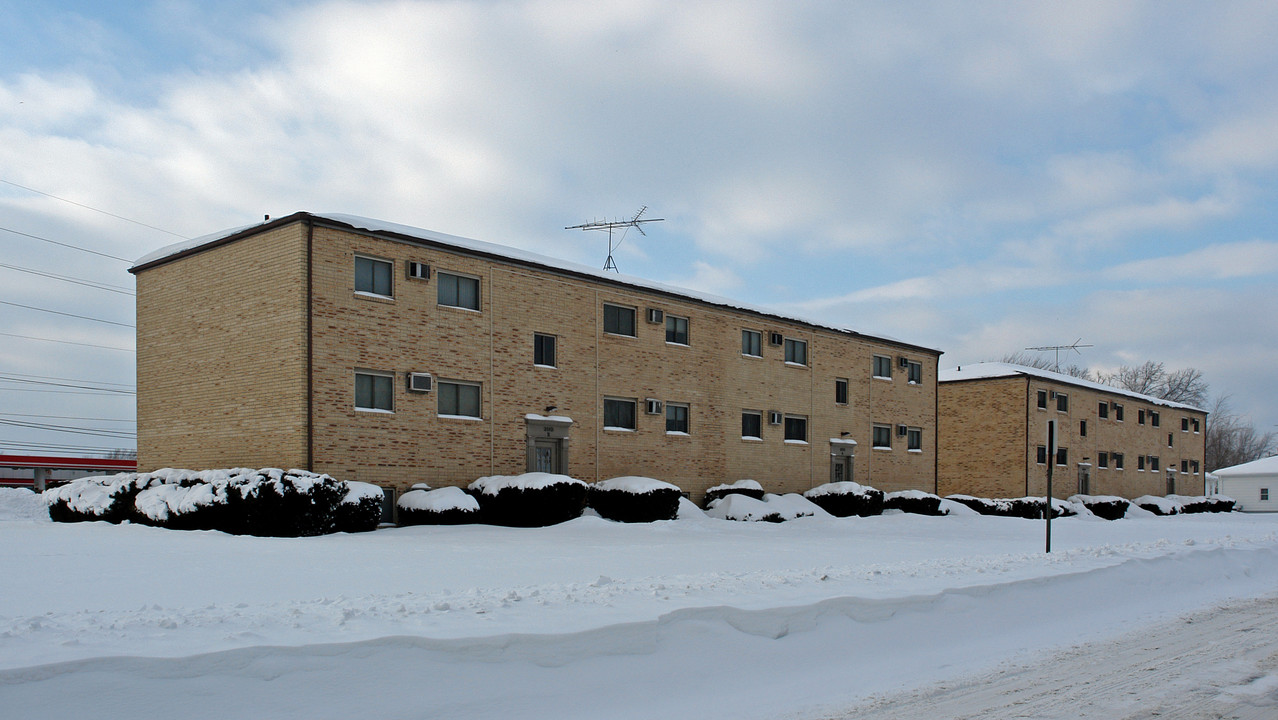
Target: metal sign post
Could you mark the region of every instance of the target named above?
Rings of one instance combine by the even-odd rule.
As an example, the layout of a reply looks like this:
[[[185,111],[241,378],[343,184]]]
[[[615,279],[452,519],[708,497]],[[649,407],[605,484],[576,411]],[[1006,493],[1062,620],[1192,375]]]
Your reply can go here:
[[[1047,461],[1047,473],[1045,513],[1046,523],[1046,553],[1051,553],[1051,519],[1053,514],[1052,501],[1052,488],[1053,470],[1057,453],[1057,425],[1055,420],[1049,420],[1047,426],[1047,438],[1046,443],[1048,456]]]

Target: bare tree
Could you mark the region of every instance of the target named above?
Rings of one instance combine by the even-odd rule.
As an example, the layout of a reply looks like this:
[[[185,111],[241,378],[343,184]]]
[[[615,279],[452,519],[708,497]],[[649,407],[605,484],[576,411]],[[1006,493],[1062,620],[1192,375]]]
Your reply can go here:
[[[1201,371],[1195,368],[1189,368],[1168,372],[1162,362],[1148,361],[1138,366],[1122,366],[1113,373],[1098,373],[1097,378],[1099,382],[1169,401],[1203,408],[1208,402],[1208,386]]]
[[[1215,400],[1208,415],[1205,442],[1205,464],[1207,472],[1252,461],[1278,452],[1278,435],[1273,431],[1260,433],[1251,422],[1234,413],[1229,405],[1229,396],[1221,396]]]

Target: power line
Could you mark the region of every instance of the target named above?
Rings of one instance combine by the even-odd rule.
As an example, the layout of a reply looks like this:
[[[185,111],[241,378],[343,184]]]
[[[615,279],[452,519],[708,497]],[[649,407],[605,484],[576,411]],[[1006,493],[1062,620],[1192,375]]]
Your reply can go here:
[[[129,352],[137,352],[132,348],[124,348],[120,347],[61,340],[9,333],[0,332],[0,336],[12,337],[17,338],[47,342],[72,345]]]
[[[0,300],[0,304],[8,305],[21,308],[65,316],[108,324],[131,328],[135,328],[135,325],[86,316],[69,313],[26,305]]]
[[[0,425],[39,430],[49,432],[57,432],[123,439],[135,439],[137,434],[123,430],[114,430],[99,428],[88,428],[76,426],[63,426],[45,423],[39,423],[0,419]]]
[[[44,385],[94,391],[132,395],[136,394],[134,390],[114,388],[95,387],[90,385],[81,385],[66,383],[61,383],[44,380],[38,380],[10,377],[4,375],[0,375],[0,382],[26,383],[31,384]]]
[[[4,268],[8,269],[40,276],[108,291],[133,296],[135,292],[122,287],[109,285],[85,279],[59,275],[38,270],[0,263],[0,268]]]
[[[101,389],[91,390],[60,390],[48,389],[22,388],[0,387],[0,392],[17,392],[78,395],[89,395],[101,397],[126,397],[134,393],[119,393]]]
[[[54,199],[109,216],[118,219],[144,227],[166,233],[182,239],[190,239],[176,233],[113,213],[90,206],[49,193],[38,190],[6,180],[0,178],[0,183],[6,184]]]
[[[122,383],[107,381],[88,380],[79,378],[69,378],[53,376],[45,376],[22,373],[4,371],[0,371],[0,375],[24,378],[34,378],[42,380],[57,380],[69,382],[79,382],[90,383],[98,385],[113,385],[128,388],[134,388],[135,385],[128,383]]]
[[[0,230],[65,247],[108,258],[132,264],[133,261],[128,259],[62,242],[57,241],[4,227],[0,227]]]
[[[86,421],[115,422],[132,423],[136,423],[136,420],[128,419],[104,418],[73,416],[63,416],[36,414],[14,413],[8,413],[0,412],[0,417],[26,417],[48,419],[62,419]]]
[[[0,447],[21,450],[36,450],[44,452],[65,453],[99,453],[103,454],[110,453],[123,449],[128,450],[132,448],[89,446],[36,442],[12,441],[0,440]]]

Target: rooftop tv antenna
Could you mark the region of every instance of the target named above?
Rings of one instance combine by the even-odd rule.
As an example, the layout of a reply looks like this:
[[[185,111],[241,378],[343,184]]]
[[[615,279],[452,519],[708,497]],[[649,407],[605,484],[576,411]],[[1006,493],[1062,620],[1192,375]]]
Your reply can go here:
[[[1025,350],[1040,351],[1055,351],[1055,359],[1054,370],[1060,372],[1059,355],[1062,350],[1067,351],[1073,350],[1081,356],[1080,348],[1090,348],[1095,346],[1091,344],[1081,344],[1081,337],[1070,345],[1029,347]]]
[[[614,251],[624,240],[626,234],[630,228],[634,228],[642,235],[646,235],[641,225],[645,223],[664,221],[664,218],[651,218],[641,219],[648,208],[645,204],[630,220],[596,221],[574,226],[569,226],[564,229],[597,230],[608,230],[609,246],[607,258],[602,269],[619,272],[613,256]],[[623,228],[622,236],[614,242],[614,229]]]

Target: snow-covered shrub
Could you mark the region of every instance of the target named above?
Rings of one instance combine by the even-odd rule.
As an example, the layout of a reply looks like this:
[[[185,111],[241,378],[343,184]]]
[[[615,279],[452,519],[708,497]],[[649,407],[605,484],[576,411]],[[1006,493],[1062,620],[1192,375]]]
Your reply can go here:
[[[133,473],[79,479],[45,493],[51,518],[57,521],[106,520],[114,523],[128,520],[174,529],[214,529],[232,533],[268,536],[307,536],[335,532],[338,528],[339,506],[352,490],[347,484],[325,475],[296,470],[238,468],[203,471],[165,469],[150,473]]]
[[[839,517],[859,516],[864,517],[881,514],[884,508],[884,493],[879,490],[850,481],[843,481],[824,484],[806,491],[803,496],[830,514]]]
[[[1161,497],[1149,495],[1145,495],[1132,500],[1131,503],[1147,511],[1159,516],[1169,516],[1179,514],[1183,512],[1181,504],[1170,497]]]
[[[457,487],[444,487],[433,490],[413,489],[403,494],[398,501],[398,522],[399,526],[422,525],[454,525],[480,522],[481,515],[479,502],[474,497]]]
[[[982,515],[1007,516],[1012,513],[1009,505],[990,499],[980,498],[963,494],[953,494],[945,497],[946,499],[956,502],[974,510]]]
[[[750,479],[742,479],[732,483],[716,485],[707,490],[702,506],[708,509],[712,503],[721,498],[733,494],[741,494],[757,500],[762,500],[765,493],[762,487],[757,481]]]
[[[1218,511],[1214,509],[1215,505],[1210,497],[1203,496],[1192,496],[1176,495],[1166,495],[1166,499],[1179,505],[1179,513],[1190,514],[1216,512]]]
[[[557,524],[580,516],[585,506],[587,487],[586,483],[564,475],[544,473],[528,473],[514,476],[487,476],[474,481],[468,489],[478,501],[486,523],[519,527],[536,527]]]
[[[1216,513],[1225,512],[1232,512],[1236,505],[1236,500],[1230,497],[1219,494],[1207,496],[1207,500],[1210,506],[1210,512]]]
[[[350,533],[371,531],[376,529],[381,520],[383,503],[385,499],[385,494],[381,487],[369,483],[346,481],[347,493],[336,509],[336,531]]]
[[[675,485],[650,478],[631,476],[609,479],[590,485],[586,503],[604,518],[622,522],[647,522],[676,519],[682,491]]]
[[[78,479],[44,492],[44,498],[48,506],[50,517],[54,522],[106,521],[116,523],[131,519],[134,514],[134,500],[141,491],[153,484],[159,484],[164,481],[154,474],[121,473],[109,476],[95,476]]]
[[[756,499],[743,493],[730,493],[717,499],[706,509],[705,514],[709,517],[726,520],[756,522],[772,522],[777,523],[797,518],[818,515],[828,515],[821,508],[797,493],[783,495],[767,494],[761,499]]]
[[[936,495],[916,490],[905,490],[886,494],[884,500],[884,509],[900,510],[906,513],[937,516],[948,514],[948,510],[941,509],[941,498]]]
[[[1069,498],[1070,502],[1082,504],[1093,514],[1107,520],[1116,520],[1124,517],[1131,506],[1128,500],[1115,496],[1102,496],[1074,495]]]

